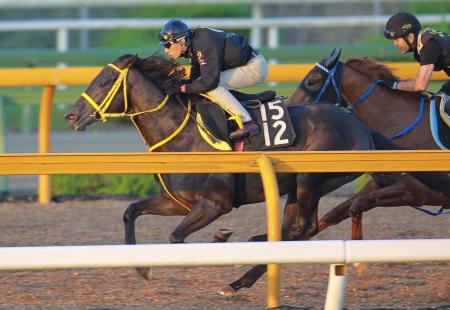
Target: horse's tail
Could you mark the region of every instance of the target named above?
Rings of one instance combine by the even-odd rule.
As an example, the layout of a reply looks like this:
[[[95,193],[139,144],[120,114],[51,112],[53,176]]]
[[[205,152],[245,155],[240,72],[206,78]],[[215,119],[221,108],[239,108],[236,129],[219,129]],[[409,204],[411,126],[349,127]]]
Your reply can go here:
[[[374,131],[371,131],[372,137],[374,141],[375,147],[378,150],[405,150],[406,148],[396,145],[390,140],[386,137],[378,132]]]

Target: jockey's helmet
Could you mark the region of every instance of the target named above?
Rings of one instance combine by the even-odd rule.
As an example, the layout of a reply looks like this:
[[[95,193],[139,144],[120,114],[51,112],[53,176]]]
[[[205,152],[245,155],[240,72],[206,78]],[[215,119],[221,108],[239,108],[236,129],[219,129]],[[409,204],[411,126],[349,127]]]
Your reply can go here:
[[[182,21],[178,19],[171,19],[162,27],[159,36],[160,45],[163,45],[167,43],[171,43],[176,42],[180,39],[184,37],[190,38],[192,31],[187,24]]]
[[[402,12],[394,15],[390,17],[386,24],[384,32],[384,37],[390,40],[397,39],[401,37],[404,37],[410,33],[417,35],[422,28],[420,23],[417,18],[413,15],[409,13]]]

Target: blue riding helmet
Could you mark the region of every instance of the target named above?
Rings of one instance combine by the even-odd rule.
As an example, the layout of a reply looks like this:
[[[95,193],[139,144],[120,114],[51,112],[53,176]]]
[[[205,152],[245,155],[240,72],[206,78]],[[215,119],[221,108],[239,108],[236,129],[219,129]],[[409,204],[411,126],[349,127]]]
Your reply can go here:
[[[182,21],[178,19],[171,19],[163,26],[159,34],[160,45],[163,45],[169,43],[177,42],[180,38],[186,37],[190,38],[192,32],[191,28],[189,28],[187,24]]]

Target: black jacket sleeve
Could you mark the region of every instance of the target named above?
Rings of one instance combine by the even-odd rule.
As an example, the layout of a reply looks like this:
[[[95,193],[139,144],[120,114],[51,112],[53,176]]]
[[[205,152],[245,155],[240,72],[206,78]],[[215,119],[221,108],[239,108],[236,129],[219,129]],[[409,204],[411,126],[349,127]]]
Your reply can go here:
[[[204,31],[200,32],[198,36],[194,36],[192,57],[196,59],[192,59],[193,72],[194,76],[191,74],[193,78],[198,71],[200,72],[200,76],[187,85],[186,83],[186,93],[193,94],[198,93],[207,92],[217,87],[219,83],[221,70],[223,61],[224,43],[223,37],[215,35],[213,31]]]

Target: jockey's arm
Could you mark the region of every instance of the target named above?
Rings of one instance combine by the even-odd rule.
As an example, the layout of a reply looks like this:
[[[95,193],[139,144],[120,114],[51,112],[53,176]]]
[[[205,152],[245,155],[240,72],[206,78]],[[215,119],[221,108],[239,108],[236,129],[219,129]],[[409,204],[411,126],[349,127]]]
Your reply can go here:
[[[426,90],[431,79],[432,74],[434,69],[434,64],[429,64],[425,65],[421,65],[419,69],[419,72],[415,80],[408,80],[400,81],[397,85],[397,89],[399,90],[419,92],[424,91]]]

